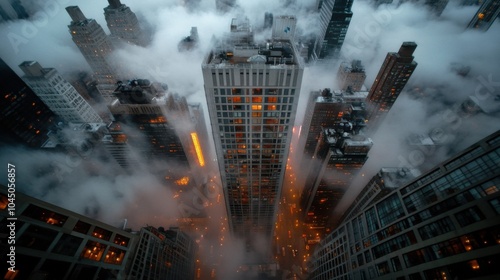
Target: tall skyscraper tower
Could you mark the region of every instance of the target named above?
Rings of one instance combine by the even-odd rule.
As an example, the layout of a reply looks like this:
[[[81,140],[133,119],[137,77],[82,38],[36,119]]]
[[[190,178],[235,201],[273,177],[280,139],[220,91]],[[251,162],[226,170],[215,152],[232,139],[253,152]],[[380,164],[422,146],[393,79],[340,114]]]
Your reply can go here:
[[[107,25],[111,33],[111,37],[119,39],[131,44],[142,46],[146,46],[147,42],[145,34],[141,29],[137,18],[134,12],[132,12],[130,8],[124,4],[121,3],[120,0],[108,0],[109,4],[104,10],[105,20],[106,18]]]
[[[332,127],[338,123],[344,118],[349,118],[357,131],[364,126],[364,119],[365,107],[364,102],[369,92],[336,91],[332,92],[329,88],[321,91],[312,92],[307,106],[299,140],[298,151],[303,151],[302,161],[301,165],[304,170],[310,168],[310,161],[314,155],[317,145],[322,133],[323,129]]]
[[[185,98],[179,97],[167,92],[165,86],[158,83],[152,83],[148,80],[136,79],[119,85],[115,92],[116,98],[108,107],[118,124],[110,129],[112,133],[117,133],[116,139],[125,140],[132,148],[149,161],[154,160],[160,162],[171,162],[165,169],[159,170],[163,177],[168,176],[172,177],[176,176],[181,177],[186,176],[189,171],[201,173],[205,165],[204,145],[206,137],[202,129],[204,124],[199,118],[203,115],[200,106],[189,106]],[[123,141],[117,141],[118,146],[123,146]]]
[[[54,114],[19,76],[0,58],[0,81],[2,85],[0,89],[1,96],[0,101],[0,126],[2,130],[0,138],[5,141],[15,139],[28,145],[34,147],[40,147],[49,139],[47,135],[49,133],[51,126],[57,122],[57,118]]]
[[[500,257],[500,192],[498,186],[500,182],[500,131],[497,131],[418,177],[402,184],[397,180],[387,183],[388,177],[377,175],[360,194],[340,225],[325,238],[320,243],[312,255],[308,271],[310,280],[329,279],[494,279],[498,277],[498,265]],[[407,176],[407,171],[402,171],[401,177]]]
[[[351,8],[354,0],[325,0],[320,2],[319,6],[320,20],[319,25],[320,29],[320,33],[315,42],[312,54],[312,59],[337,58],[340,56],[340,52],[351,20],[353,14]]]
[[[364,85],[366,77],[365,69],[362,65],[360,60],[353,60],[350,65],[344,61],[340,66],[337,75],[338,87],[342,90],[360,91]]]
[[[93,19],[87,19],[78,6],[70,6],[65,8],[72,19],[71,23],[68,27],[73,40],[90,66],[97,81],[99,91],[105,100],[109,102],[113,99],[113,92],[117,81],[116,74],[117,76],[116,70],[112,65],[110,58],[110,56],[114,49],[109,37],[105,33],[101,26]]]
[[[470,22],[467,28],[478,29],[483,31],[487,31],[498,17],[500,13],[500,0],[485,0]]]
[[[358,134],[353,133],[353,128],[351,123],[347,121],[339,121],[332,127],[324,128],[314,155],[315,160],[311,165],[304,189],[301,198],[301,206],[304,212],[305,223],[315,228],[330,229],[335,218],[332,214],[339,201],[341,200],[353,180],[368,158],[368,153],[373,145],[373,141],[369,138]]]
[[[133,280],[138,279],[158,280],[165,279],[194,279],[195,267],[195,253],[198,247],[194,240],[178,228],[171,227],[167,230],[150,226],[142,228],[137,232],[133,232],[129,229],[121,229],[26,195],[16,190],[15,221],[8,214],[9,192],[7,187],[0,184],[0,225],[3,229],[1,233],[6,242],[0,243],[0,252],[15,255],[15,270],[10,272],[10,262],[3,261],[0,265],[0,274],[6,279],[60,279],[64,280],[113,279]],[[15,250],[11,251],[11,247],[7,243],[8,229],[16,232]]]
[[[74,123],[102,123],[102,120],[92,107],[86,101],[75,89],[72,85],[60,76],[55,68],[43,68],[38,62],[32,61],[26,61],[19,65],[25,74],[23,79],[33,90],[38,97],[56,114],[64,121]]]
[[[287,40],[277,40],[256,44],[251,41],[234,40],[233,34],[241,38],[252,38],[250,29],[244,26],[247,34],[242,37],[236,25],[231,36],[213,48],[203,61],[202,68],[210,117],[228,215],[231,233],[248,238],[258,232],[267,237],[271,236],[284,177],[292,132],[303,74],[303,65],[294,48],[293,43]]]
[[[376,129],[382,119],[392,107],[398,97],[416,68],[417,64],[414,60],[413,52],[416,50],[417,44],[413,42],[404,42],[397,53],[393,52],[388,53],[382,66],[380,69],[374,82],[370,89],[367,99],[367,118],[370,129]]]

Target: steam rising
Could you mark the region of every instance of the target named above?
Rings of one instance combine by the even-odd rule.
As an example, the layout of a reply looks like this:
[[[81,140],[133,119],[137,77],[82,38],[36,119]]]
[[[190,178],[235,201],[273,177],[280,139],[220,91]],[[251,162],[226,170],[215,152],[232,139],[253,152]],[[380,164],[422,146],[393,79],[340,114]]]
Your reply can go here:
[[[358,0],[353,5],[353,17],[342,51],[344,60],[360,59],[367,72],[366,87],[370,87],[388,52],[397,52],[403,41],[415,41],[418,45],[414,55],[418,65],[408,84],[377,133],[371,136],[374,142],[368,160],[342,201],[338,213],[342,212],[366,183],[380,168],[405,165],[402,158],[424,170],[499,128],[499,113],[451,117],[454,111],[467,97],[476,93],[478,87],[483,86],[482,91],[494,96],[500,94],[500,25],[498,21],[486,32],[464,29],[478,6],[461,6],[451,0],[440,17],[436,17],[420,4],[384,5],[375,10],[370,2]],[[114,225],[127,218],[131,227],[136,228],[147,225],[167,226],[184,217],[179,213],[171,188],[166,188],[150,172],[149,162],[141,162],[132,173],[125,174],[111,157],[96,149],[85,159],[72,162],[64,152],[28,150],[20,146],[1,146],[0,157],[2,164],[15,163],[18,168],[19,191]],[[182,1],[167,1],[153,0],[133,1],[121,0],[137,14],[143,26],[151,28],[155,32],[149,47],[127,46],[113,53],[116,59],[131,78],[143,78],[168,84],[170,90],[186,97],[188,101],[201,103],[208,120],[200,63],[210,47],[212,36],[219,37],[228,31],[231,18],[241,13],[249,18],[257,30],[263,26],[265,11],[276,15],[294,14],[298,18],[298,35],[315,34],[317,15],[312,14],[313,1],[296,1],[285,8],[283,1],[238,1],[238,7],[229,13],[222,15],[216,13],[214,1],[199,1],[196,7],[181,6]],[[76,70],[91,71],[73,42],[67,28],[70,19],[63,7],[77,4],[88,18],[95,18],[108,33],[102,10],[107,3],[100,0],[85,1],[65,0],[51,1],[31,0],[23,2],[33,16],[29,21],[4,22],[0,24],[0,35],[3,42],[0,46],[0,55],[17,73],[22,74],[17,65],[26,60],[38,60],[43,66],[56,68],[63,76]],[[204,242],[221,248],[221,262],[228,268],[217,275],[223,279],[234,279],[237,266],[248,260],[243,243],[237,240],[231,241],[227,233],[225,246],[219,246],[219,237],[216,233],[225,212],[217,207],[207,207],[211,233]],[[310,91],[328,88],[336,89],[335,75],[340,62],[325,61],[306,69],[299,104],[305,104]],[[412,133],[427,134],[440,129],[446,141],[432,152],[424,152],[423,162],[412,160],[410,155],[418,148],[406,146],[404,139]],[[197,26],[200,42],[197,49],[180,53],[177,48],[179,41],[188,36],[192,26]],[[452,63],[458,63],[471,68],[467,76],[460,76],[451,70]],[[254,246],[264,252],[270,246],[257,238]],[[202,257],[209,259],[214,257],[209,252],[208,245],[203,246]],[[299,108],[296,125],[301,125],[305,108]],[[6,182],[6,172],[1,172],[1,181]],[[256,34],[257,39],[264,36]]]

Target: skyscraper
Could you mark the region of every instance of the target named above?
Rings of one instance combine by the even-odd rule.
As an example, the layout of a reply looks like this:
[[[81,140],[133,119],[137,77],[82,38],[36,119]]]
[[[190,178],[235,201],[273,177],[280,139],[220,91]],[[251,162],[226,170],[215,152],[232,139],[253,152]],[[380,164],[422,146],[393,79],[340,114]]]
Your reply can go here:
[[[0,263],[0,274],[6,279],[50,279],[73,280],[104,279],[122,279],[126,280],[145,279],[151,280],[172,279],[178,280],[194,279],[196,243],[184,232],[172,227],[167,230],[150,226],[142,228],[138,233],[115,227],[85,216],[37,199],[16,191],[15,220],[9,213],[9,192],[6,186],[0,184],[0,225],[2,229],[0,235],[7,240],[8,230],[15,232],[15,244],[0,243],[0,251],[5,255],[14,253],[15,265],[14,271],[10,271],[11,263],[4,261]]]
[[[487,31],[498,17],[500,13],[500,0],[485,0],[468,25],[468,28],[477,29],[484,31]]]
[[[85,216],[23,194],[18,189],[15,193],[15,221],[9,220],[13,217],[8,216],[8,191],[6,186],[0,184],[0,224],[2,228],[2,235],[7,234],[7,225],[14,223],[15,239],[15,272],[8,272],[9,265],[3,260],[0,265],[0,274],[7,279],[73,279],[77,280],[96,279],[123,279],[127,262],[132,256],[136,241],[136,236],[131,233]],[[4,256],[9,248],[6,241],[1,243],[0,250]]]
[[[371,201],[366,201],[360,197],[355,201],[362,207],[351,207],[340,225],[319,244],[312,256],[308,279],[422,279],[490,279],[498,277],[498,264],[500,260],[500,192],[498,186],[500,182],[500,131],[497,131],[435,167],[424,174],[396,188],[378,196],[376,190],[381,187],[372,183],[385,181],[374,178],[367,187],[368,192],[374,191],[376,197],[370,196]],[[359,196],[368,197],[364,189]]]
[[[90,66],[97,81],[98,85],[98,90],[106,101],[109,101],[113,99],[113,93],[117,79],[117,75],[115,67],[113,67],[110,56],[114,49],[109,37],[105,33],[101,26],[93,19],[87,19],[78,6],[68,6],[66,9],[72,20],[70,25],[68,27],[73,40]]]
[[[316,39],[312,55],[312,59],[337,58],[340,56],[340,52],[351,20],[353,14],[351,10],[353,0],[325,0],[320,2],[319,6],[320,20],[319,25],[320,29],[320,33]]]
[[[108,107],[117,122],[115,126],[120,136],[114,137],[118,140],[121,139],[125,141],[145,159],[163,162],[169,161],[176,163],[168,166],[169,171],[165,170],[159,170],[165,176],[187,176],[178,171],[200,171],[205,166],[204,143],[206,143],[202,128],[205,124],[199,118],[203,115],[200,111],[201,107],[188,105],[186,99],[167,92],[166,85],[150,82],[149,80],[137,79],[119,85],[115,92],[116,98]],[[116,141],[122,147],[123,141]]]
[[[14,139],[33,147],[41,147],[48,139],[47,135],[52,127],[57,121],[55,115],[11,68],[0,58],[0,81],[2,85],[0,89],[1,96],[0,101],[0,126],[2,130],[1,136],[2,140],[11,141]]]
[[[284,177],[292,132],[303,74],[303,65],[294,48],[293,43],[287,40],[275,40],[264,43],[256,43],[250,41],[253,37],[250,29],[244,24],[241,30],[236,25],[232,30],[231,35],[213,48],[203,61],[202,68],[210,118],[228,214],[229,225],[231,233],[249,238],[259,232],[267,237],[271,236]]]
[[[19,0],[6,0],[0,2],[0,22],[10,20],[25,19],[29,17],[24,8]]]
[[[381,120],[387,113],[390,110],[416,68],[417,64],[413,59],[414,59],[413,53],[418,45],[413,42],[404,42],[397,53],[393,52],[388,53],[383,64],[380,69],[373,84],[370,89],[367,99],[367,118],[370,129],[376,129],[378,125],[380,125]]]
[[[194,279],[195,269],[195,255],[197,248],[197,243],[185,233],[176,228],[171,227],[167,230],[161,227],[156,228],[150,226],[141,229],[137,248],[135,252],[134,257],[129,266],[130,270],[126,279],[130,280],[139,279],[151,280],[170,279],[176,280],[189,279]]]
[[[303,154],[301,166],[307,169],[310,165],[310,161],[315,153],[316,147],[321,136],[323,129],[332,127],[346,117],[352,120],[355,131],[359,131],[360,128],[364,126],[364,113],[365,109],[364,102],[368,92],[337,91],[332,92],[329,88],[321,91],[312,92],[306,108],[305,116],[302,125],[298,148],[299,153],[303,150]]]
[[[332,214],[335,208],[344,195],[353,180],[368,158],[368,153],[373,145],[373,141],[369,138],[359,134],[355,134],[351,123],[347,121],[338,121],[334,126],[330,127],[324,128],[314,155],[315,160],[311,165],[304,189],[301,198],[301,206],[304,212],[305,223],[315,228],[330,229],[335,218]]]
[[[345,62],[341,63],[338,71],[337,76],[338,87],[342,90],[360,91],[364,85],[366,77],[365,69],[364,68],[359,60],[353,60],[350,65]]]
[[[111,37],[119,39],[131,44],[142,46],[146,46],[147,42],[145,34],[141,29],[137,18],[134,12],[132,12],[130,8],[124,4],[121,3],[120,0],[108,0],[109,4],[104,10],[105,20],[106,18],[107,25],[111,33]]]
[[[23,79],[33,90],[38,97],[56,114],[64,121],[74,123],[101,123],[102,120],[92,107],[82,97],[69,82],[62,78],[54,68],[43,68],[38,62],[32,61],[26,61],[19,65],[24,74]]]

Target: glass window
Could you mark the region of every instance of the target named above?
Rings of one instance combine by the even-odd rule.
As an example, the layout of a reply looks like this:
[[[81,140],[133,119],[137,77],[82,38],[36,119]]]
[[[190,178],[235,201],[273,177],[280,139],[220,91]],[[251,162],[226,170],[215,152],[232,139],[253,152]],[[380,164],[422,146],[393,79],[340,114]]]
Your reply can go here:
[[[475,206],[462,211],[457,213],[456,212],[455,216],[460,225],[463,227],[482,220],[486,218],[485,217],[483,213]]]
[[[68,217],[60,214],[40,207],[31,204],[23,211],[22,215],[33,219],[45,222],[45,223],[60,227],[62,227],[64,224]]]
[[[112,234],[112,232],[96,226],[92,234],[92,236],[97,238],[105,240],[109,240]]]
[[[400,260],[398,256],[397,256],[393,258],[391,258],[391,263],[393,271],[398,271],[402,269],[402,266]]]
[[[498,198],[493,199],[489,201],[490,204],[496,212],[498,214],[500,214],[500,198],[496,197]]]
[[[381,202],[377,204],[377,211],[381,227],[383,227],[403,216],[404,216],[404,212],[403,207],[397,193],[394,194],[388,197]]]
[[[452,221],[448,216],[444,218],[437,221],[426,225],[418,229],[419,232],[422,239],[423,240],[438,236],[447,232],[454,230],[455,228]]]
[[[83,249],[80,255],[83,259],[84,258],[96,261],[100,261],[103,255],[106,248],[106,245],[101,244],[97,242],[88,240],[86,245]]]
[[[16,245],[23,247],[44,251],[47,250],[57,235],[57,231],[35,225],[30,225],[24,232],[17,241]]]
[[[74,256],[81,244],[83,240],[83,239],[78,237],[67,234],[63,234],[52,251],[53,252],[59,254],[70,256]]]
[[[73,231],[79,232],[85,234],[87,234],[91,226],[91,225],[87,223],[80,220],[74,225]]]
[[[119,234],[116,234],[113,242],[118,245],[127,247],[126,246],[128,245],[130,239],[127,237],[123,236]]]
[[[382,276],[386,274],[389,274],[390,272],[389,266],[387,261],[385,261],[376,265],[378,273],[378,276]]]
[[[106,263],[116,264],[120,265],[123,261],[124,255],[125,255],[125,251],[114,247],[110,247],[106,255],[105,260]]]

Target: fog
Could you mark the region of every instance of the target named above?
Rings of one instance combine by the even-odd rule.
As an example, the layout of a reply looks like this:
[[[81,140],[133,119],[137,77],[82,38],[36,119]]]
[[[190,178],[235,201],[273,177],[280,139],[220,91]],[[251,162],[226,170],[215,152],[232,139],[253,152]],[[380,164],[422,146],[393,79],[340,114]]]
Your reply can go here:
[[[370,135],[374,142],[369,158],[343,199],[335,215],[341,213],[370,178],[383,167],[401,166],[418,168],[423,171],[500,128],[498,114],[481,114],[471,117],[452,115],[453,108],[462,103],[468,96],[476,94],[478,88],[492,96],[499,94],[500,47],[500,23],[498,19],[487,32],[464,29],[479,7],[458,5],[458,1],[451,1],[440,17],[436,17],[424,6],[418,3],[406,3],[399,5],[383,5],[375,9],[370,1],[356,0],[352,6],[353,16],[341,54],[342,59],[337,61],[323,61],[305,69],[296,124],[301,126],[307,98],[311,91],[326,88],[336,89],[336,74],[341,60],[360,59],[367,70],[366,87],[370,88],[388,52],[397,52],[404,41],[414,41],[418,45],[414,55],[418,65],[413,75],[377,133]],[[1,163],[14,162],[18,165],[19,191],[57,205],[117,226],[127,219],[130,227],[137,229],[144,225],[165,226],[176,225],[177,219],[188,218],[196,209],[205,211],[211,234],[203,244],[201,255],[207,259],[214,257],[207,251],[207,243],[219,246],[222,263],[228,264],[220,279],[233,279],[237,266],[249,258],[261,256],[247,256],[242,240],[232,240],[226,233],[224,247],[219,245],[221,216],[225,216],[224,205],[216,203],[215,196],[205,199],[200,207],[192,206],[198,201],[194,190],[187,191],[183,202],[191,211],[179,211],[179,201],[174,198],[176,186],[165,188],[163,183],[152,174],[150,164],[144,160],[131,172],[124,172],[109,156],[97,149],[91,152],[86,159],[72,160],[63,152],[36,151],[17,146],[1,146],[0,151]],[[316,1],[238,1],[237,7],[225,14],[215,13],[215,1],[201,1],[193,6],[182,6],[183,1],[168,1],[154,0],[132,1],[122,0],[138,17],[142,26],[152,30],[152,41],[148,47],[124,46],[113,54],[123,71],[132,78],[144,78],[168,84],[169,90],[187,98],[188,102],[202,103],[211,147],[213,146],[202,78],[201,63],[210,48],[213,37],[219,37],[228,32],[231,19],[237,15],[247,16],[257,32],[263,27],[265,11],[280,15],[293,14],[297,16],[297,35],[315,34],[317,30],[317,15],[310,12]],[[94,18],[109,35],[102,9],[109,3],[103,0],[78,1],[74,0],[24,0],[32,19],[0,23],[0,56],[20,75],[18,65],[25,60],[36,60],[44,67],[54,67],[64,76],[75,71],[90,71],[90,68],[72,40],[67,27],[71,20],[64,7],[78,5],[87,18]],[[411,133],[426,134],[438,130],[442,131],[443,144],[431,152],[405,146],[405,140]],[[189,34],[191,27],[197,27],[200,41],[193,51],[178,52],[178,43]],[[470,67],[470,72],[464,78],[451,70],[451,63],[458,63]],[[258,252],[265,251],[268,245],[259,238],[254,242]],[[209,177],[217,176],[217,168],[212,155]],[[268,37],[271,32],[256,33],[256,39]],[[221,194],[220,183],[216,178],[213,186]],[[1,173],[0,177],[4,183],[6,174]]]

